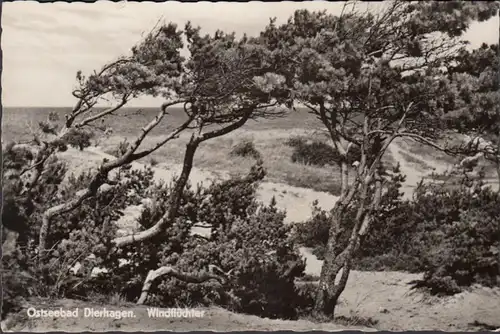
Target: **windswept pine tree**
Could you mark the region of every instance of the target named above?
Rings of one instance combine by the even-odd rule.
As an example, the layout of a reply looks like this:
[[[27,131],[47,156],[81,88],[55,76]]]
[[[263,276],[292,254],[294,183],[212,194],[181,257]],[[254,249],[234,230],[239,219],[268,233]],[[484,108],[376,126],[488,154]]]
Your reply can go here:
[[[289,65],[280,69],[296,100],[303,104],[323,123],[338,154],[337,160],[341,173],[341,194],[332,214],[318,294],[316,300],[316,313],[332,316],[339,298],[346,286],[354,255],[360,247],[360,240],[369,232],[373,219],[380,207],[384,178],[381,174],[382,160],[392,142],[398,138],[408,138],[448,153],[454,152],[450,146],[440,144],[449,129],[448,116],[458,110],[468,110],[467,94],[473,94],[477,88],[462,82],[459,74],[452,75],[459,54],[464,54],[465,43],[459,38],[473,21],[484,21],[497,14],[499,4],[486,2],[423,2],[389,1],[379,13],[358,11],[355,3],[346,3],[340,16],[299,9],[285,24],[277,25],[273,19],[261,36],[271,51],[274,58]],[[337,248],[339,235],[344,227],[348,213],[354,205],[356,212],[348,243],[342,251]],[[355,148],[359,150],[360,156],[353,169],[349,168],[348,153]],[[492,81],[483,76],[482,81]]]

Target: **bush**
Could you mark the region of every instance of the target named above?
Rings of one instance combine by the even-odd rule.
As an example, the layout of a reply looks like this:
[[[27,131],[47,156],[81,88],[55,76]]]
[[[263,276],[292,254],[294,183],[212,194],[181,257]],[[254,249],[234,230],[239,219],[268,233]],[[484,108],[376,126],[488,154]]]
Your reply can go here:
[[[326,165],[334,165],[335,163],[336,150],[327,144],[319,141],[314,141],[311,143],[302,143],[296,146],[295,147],[291,157],[292,162],[322,167]]]
[[[298,223],[294,225],[294,231],[296,243],[297,242],[305,247],[315,247],[319,245],[326,245],[328,240],[329,222],[330,217],[329,213],[321,209],[318,205],[318,201],[317,200],[312,203],[312,216],[309,220],[304,223]]]
[[[25,300],[29,295],[28,287],[37,281],[24,270],[18,266],[17,262],[18,252],[16,252],[13,257],[4,256],[2,259],[2,299],[1,320],[5,319],[7,314],[19,312],[21,310]]]
[[[373,254],[379,257],[365,262],[377,263],[391,270],[404,270],[414,272],[424,272],[424,280],[415,283],[415,287],[426,287],[434,294],[454,294],[473,284],[479,284],[487,286],[498,286],[500,260],[498,250],[500,246],[500,199],[497,193],[488,188],[484,188],[482,183],[474,184],[464,181],[450,185],[429,183],[420,185],[415,194],[414,200],[400,205],[395,214],[387,219],[381,232],[387,236],[385,239],[374,238],[375,234],[370,234],[370,238],[379,245],[379,249],[384,249],[383,253],[378,252],[374,244],[365,244],[364,255]]]
[[[288,139],[285,144],[294,148],[291,158],[292,162],[321,167],[328,165],[336,165],[339,160],[339,155],[335,148],[322,141],[316,139],[314,140],[308,140],[304,137],[300,136],[295,136]],[[359,149],[355,148],[348,153],[348,163],[350,164],[359,159]]]
[[[298,317],[308,317],[312,315],[314,310],[315,301],[318,289],[318,284],[313,283],[309,282],[306,282],[297,284],[298,294],[298,301],[296,305],[297,313]]]
[[[62,141],[71,146],[78,148],[82,150],[87,147],[91,146],[91,140],[94,136],[95,135],[91,132],[82,130],[72,129],[69,132],[62,137]]]
[[[306,142],[306,138],[302,136],[290,136],[285,142],[285,144],[291,147],[297,147],[302,145]]]
[[[261,155],[259,151],[255,148],[254,142],[250,140],[243,140],[232,148],[230,155],[233,156],[250,157],[256,159],[254,160],[259,160],[261,159]]]
[[[125,295],[132,302],[139,297],[144,280],[150,270],[154,270],[161,266],[171,266],[186,273],[202,273],[213,263],[226,272],[232,271],[228,284],[211,281],[199,284],[187,283],[171,277],[163,277],[154,283],[149,295],[148,304],[160,306],[191,306],[216,304],[236,311],[276,318],[281,317],[291,318],[296,317],[296,305],[301,302],[294,284],[295,278],[302,275],[305,265],[289,236],[290,227],[284,224],[285,213],[278,210],[273,201],[268,205],[259,204],[256,200],[256,188],[265,175],[260,164],[254,166],[248,176],[215,183],[207,187],[187,187],[183,194],[177,220],[162,235],[147,243],[129,246],[109,258],[109,262],[104,264],[111,271],[101,276],[109,292]],[[144,196],[153,199],[138,220],[143,229],[149,228],[167,210],[166,201],[171,190],[172,184],[159,184],[152,187]],[[202,237],[191,234],[191,227],[197,223],[211,226],[211,234]],[[127,257],[131,263],[118,266],[119,257]]]
[[[34,151],[28,147],[21,147],[10,144],[3,149],[3,162],[4,180],[2,196],[3,201],[2,216],[2,225],[3,231],[2,246],[8,233],[15,237],[10,249],[2,257],[2,272],[3,290],[2,319],[7,313],[18,310],[23,300],[30,297],[39,281],[37,275],[33,270],[36,254],[31,252],[33,241],[37,240],[35,218],[39,217],[40,209],[49,205],[66,171],[65,166],[54,158],[47,161],[47,168],[39,176],[39,182],[32,186],[30,181],[33,177],[34,170],[23,174],[19,172],[26,168],[34,157]]]
[[[159,162],[155,158],[151,158],[150,161],[150,165],[153,167],[157,166]]]
[[[428,264],[423,280],[414,286],[419,287],[426,287],[434,294],[454,294],[473,284],[480,284],[486,286],[500,286],[500,218],[500,196],[489,188],[482,188],[478,187],[472,191],[467,186],[445,193],[441,191],[432,195],[440,202],[451,200],[451,204],[443,208],[453,219],[442,219],[438,222],[439,228],[430,232],[434,240],[441,240],[438,242],[432,243],[425,254]]]
[[[181,271],[196,274],[207,270],[211,263],[231,273],[226,284],[210,281],[200,284],[187,283],[170,277],[164,277],[155,282],[148,303],[161,306],[196,305],[220,305],[236,311],[271,317],[293,318],[297,316],[296,308],[303,302],[295,285],[295,278],[302,276],[305,264],[289,235],[290,227],[284,223],[285,213],[277,209],[275,200],[266,205],[256,202],[256,191],[259,183],[266,175],[259,161],[245,177],[214,183],[206,187],[185,187],[176,220],[161,234],[154,239],[111,252],[111,242],[118,228],[112,223],[122,217],[125,207],[140,204],[143,198],[150,199],[138,221],[142,230],[149,228],[166,212],[172,184],[153,184],[151,168],[138,171],[125,166],[119,169],[115,178],[118,184],[84,201],[81,206],[72,211],[53,218],[47,238],[47,252],[42,259],[37,254],[40,224],[45,210],[75,197],[77,191],[84,188],[92,178],[91,172],[71,176],[62,184],[66,170],[54,159],[42,175],[43,182],[34,189],[33,196],[27,199],[22,197],[21,182],[14,172],[9,182],[11,188],[7,201],[11,207],[2,218],[12,221],[21,217],[29,228],[24,246],[18,245],[16,257],[4,258],[2,264],[20,268],[22,272],[11,271],[10,275],[19,278],[11,281],[18,282],[23,272],[36,279],[21,295],[19,285],[8,286],[6,310],[15,310],[21,296],[28,298],[32,296],[55,298],[93,298],[97,295],[122,295],[127,301],[137,301],[148,272],[162,266],[172,266]],[[193,235],[190,230],[196,224],[210,224],[212,233],[204,237]],[[11,153],[7,166],[14,166],[24,163],[24,155]],[[107,268],[107,272],[91,275],[93,267]],[[73,274],[69,269],[79,261],[82,268]],[[121,259],[127,259],[128,263],[123,264]]]

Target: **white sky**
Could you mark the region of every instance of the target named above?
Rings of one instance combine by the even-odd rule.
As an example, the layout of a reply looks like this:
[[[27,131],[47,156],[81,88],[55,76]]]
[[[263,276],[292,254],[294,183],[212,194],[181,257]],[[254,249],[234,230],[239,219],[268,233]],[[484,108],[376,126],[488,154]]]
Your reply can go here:
[[[121,3],[102,1],[95,3],[43,3],[20,1],[2,3],[2,37],[1,46],[3,51],[2,104],[7,107],[22,106],[71,106],[75,102],[70,92],[75,84],[75,74],[80,69],[86,74],[125,53],[141,39],[141,34],[150,30],[162,16],[165,21],[175,22],[182,27],[189,19],[195,25],[201,26],[204,32],[213,32],[217,29],[255,35],[265,27],[271,17],[277,17],[279,23],[285,22],[296,9],[326,10],[332,13],[339,13],[343,4],[339,2],[312,1],[308,2],[252,2],[246,3],[212,2],[183,3],[171,1],[160,3],[145,2]],[[497,16],[487,22],[473,25],[464,38],[470,41],[474,48],[483,43],[497,43],[499,39],[499,21]],[[135,102],[130,106],[157,106],[159,101],[152,99],[143,99]]]

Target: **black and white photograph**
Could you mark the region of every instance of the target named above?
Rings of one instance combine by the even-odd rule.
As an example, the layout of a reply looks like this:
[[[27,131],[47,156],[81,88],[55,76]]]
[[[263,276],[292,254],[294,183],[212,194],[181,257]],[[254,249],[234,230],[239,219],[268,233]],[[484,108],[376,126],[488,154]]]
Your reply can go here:
[[[206,331],[467,331],[500,331],[500,1],[413,1],[391,0],[378,2],[355,1],[251,2],[55,2],[17,1],[1,3],[2,279],[1,328],[5,332]]]

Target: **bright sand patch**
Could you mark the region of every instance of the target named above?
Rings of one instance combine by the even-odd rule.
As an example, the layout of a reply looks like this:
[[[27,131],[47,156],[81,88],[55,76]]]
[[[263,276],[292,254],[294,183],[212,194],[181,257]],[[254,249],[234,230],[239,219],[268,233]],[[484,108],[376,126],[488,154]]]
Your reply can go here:
[[[421,277],[421,275],[398,272],[369,272],[351,271],[347,286],[340,299],[336,312],[338,316],[377,320],[376,329],[381,330],[403,331],[408,330],[477,331],[479,326],[470,325],[476,321],[500,327],[498,315],[500,308],[500,290],[474,286],[471,291],[444,298],[431,298],[410,289],[410,282]],[[344,326],[333,323],[315,323],[303,320],[296,321],[280,320],[272,320],[244,314],[236,314],[217,307],[203,308],[206,315],[202,318],[153,318],[147,316],[147,306],[139,306],[130,303],[118,305],[97,305],[87,302],[71,300],[59,300],[47,305],[42,303],[30,302],[30,306],[46,309],[62,307],[66,309],[93,307],[99,310],[105,308],[109,310],[131,311],[135,314],[135,318],[125,318],[118,320],[111,318],[61,318],[21,319],[8,321],[18,324],[9,329],[15,331],[45,332],[54,330],[73,332],[118,330],[125,331],[150,331],[159,330],[182,331],[202,330],[223,331],[262,330],[280,330],[299,331],[322,330],[330,331],[345,330],[355,330],[370,331],[374,329],[351,326]],[[21,311],[20,316],[27,314]]]
[[[102,318],[85,318],[81,316],[77,318],[58,318],[20,319],[8,330],[19,332],[47,332],[51,331],[82,332],[92,331],[101,332],[117,330],[118,331],[177,331],[181,332],[196,331],[213,331],[217,332],[232,331],[267,331],[276,330],[299,331],[309,331],[313,330],[330,331],[355,330],[372,332],[376,329],[352,325],[348,326],[332,323],[317,323],[305,320],[291,320],[271,319],[250,315],[234,313],[219,307],[201,308],[194,308],[204,316],[191,318],[173,317],[169,318],[159,317],[153,317],[148,314],[150,307],[131,304],[119,306],[107,305],[94,305],[90,303],[67,299],[57,301],[50,306],[39,303],[36,307],[40,309],[57,309],[61,307],[66,310],[73,310],[79,307],[79,313],[84,314],[84,308],[93,308],[98,311],[105,308],[110,311],[123,311],[130,312],[134,317],[125,317],[121,319],[114,319],[110,317]],[[158,308],[163,311],[167,308]]]
[[[308,219],[311,214],[311,206],[314,201],[318,199],[318,205],[322,208],[326,210],[333,208],[338,197],[324,192],[320,192],[305,188],[295,187],[280,183],[266,182],[262,182],[259,187],[257,195],[259,200],[265,203],[269,203],[274,195],[279,208],[287,212],[286,222],[301,222]],[[112,155],[107,154],[94,147],[90,147],[83,152],[72,149],[60,154],[61,158],[67,161],[71,164],[70,170],[77,174],[94,167],[104,159],[115,159]],[[190,182],[194,185],[201,183],[208,184],[215,180],[226,179],[229,177],[228,173],[221,171],[217,173],[199,169],[194,167],[190,175]],[[168,165],[164,167],[152,167],[154,174],[154,179],[158,181],[162,180],[168,182],[175,176],[180,174],[182,166],[178,165]],[[146,167],[143,163],[132,162],[132,169],[142,170]]]

